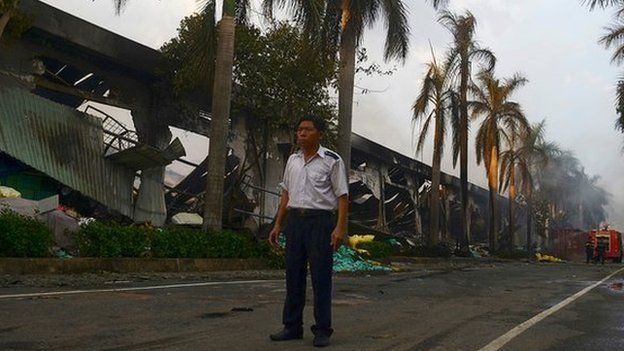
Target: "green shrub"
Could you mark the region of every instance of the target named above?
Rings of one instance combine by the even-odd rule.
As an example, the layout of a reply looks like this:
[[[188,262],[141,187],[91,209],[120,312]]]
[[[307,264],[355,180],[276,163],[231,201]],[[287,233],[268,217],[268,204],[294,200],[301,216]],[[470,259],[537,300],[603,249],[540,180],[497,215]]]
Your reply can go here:
[[[126,226],[110,223],[104,223],[96,221],[82,227],[77,236],[77,243],[81,256],[86,257],[141,257],[148,254],[149,246],[149,238],[152,230],[139,227]]]
[[[23,216],[11,211],[4,210],[0,212],[0,257],[43,257],[50,256],[51,250],[53,243],[53,234],[44,224],[34,219]]]
[[[208,242],[208,238],[206,233],[200,230],[182,229],[169,229],[167,230],[157,230],[153,232],[151,243],[151,252],[154,257],[171,258],[197,258],[206,257],[205,248]]]
[[[265,258],[268,262],[270,267],[274,269],[284,269],[286,265],[285,264],[285,258],[283,252],[279,252],[274,249],[265,241],[256,244],[255,251],[255,257]]]
[[[257,257],[258,253],[255,243],[250,239],[238,234],[226,231],[217,233],[211,233],[199,230],[179,228],[166,228],[168,229],[158,230],[153,233],[151,244],[151,249],[154,257],[173,257],[196,258],[242,258]]]
[[[136,227],[131,227],[99,222],[92,222],[82,228],[77,236],[77,241],[81,257],[139,257],[148,256],[162,258],[250,258],[255,257],[268,259],[272,267],[280,268],[284,266],[283,257],[273,251],[267,243],[259,243],[253,238],[240,234],[228,231],[216,233],[209,233],[201,230],[177,227],[172,227],[154,230]]]
[[[360,249],[366,250],[369,252],[370,258],[380,259],[383,258],[387,258],[394,252],[393,246],[389,243],[381,241],[371,241],[369,242],[362,242],[358,243],[357,248]]]

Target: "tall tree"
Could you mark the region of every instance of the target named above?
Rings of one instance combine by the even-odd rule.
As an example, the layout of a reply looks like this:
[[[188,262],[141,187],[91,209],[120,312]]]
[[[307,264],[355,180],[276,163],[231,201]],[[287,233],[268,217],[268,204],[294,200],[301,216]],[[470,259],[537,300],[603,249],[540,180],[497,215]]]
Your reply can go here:
[[[384,56],[386,60],[395,59],[403,60],[407,57],[409,30],[406,8],[402,0],[309,0],[305,1],[297,0],[266,0],[264,4],[268,14],[272,14],[273,5],[288,7],[296,19],[312,37],[316,41],[325,47],[330,55],[336,54],[333,48],[338,48],[340,61],[338,85],[339,95],[338,142],[338,151],[345,162],[346,168],[350,170],[352,117],[354,89],[354,80],[357,49],[361,42],[365,28],[374,25],[380,17],[384,18],[386,33]],[[428,0],[436,9],[446,4],[449,0]]]
[[[453,35],[454,41],[448,55],[446,64],[448,69],[455,79],[455,88],[459,94],[459,113],[460,117],[458,130],[459,138],[459,143],[454,143],[453,160],[455,166],[459,155],[460,162],[461,202],[461,223],[462,245],[465,250],[469,244],[468,213],[468,139],[469,129],[468,106],[468,97],[469,85],[472,79],[472,67],[475,62],[482,63],[485,70],[492,70],[495,65],[496,59],[493,53],[487,49],[480,48],[475,39],[476,18],[468,10],[461,16],[448,11],[443,11],[438,20]]]
[[[520,163],[523,163],[521,172],[529,173],[522,175],[521,180],[520,189],[526,200],[527,208],[526,221],[526,250],[529,257],[532,257],[532,252],[533,208],[533,195],[536,185],[536,181],[534,176],[539,170],[547,165],[550,156],[557,152],[557,147],[554,143],[546,141],[545,136],[545,119],[540,122],[532,125],[530,128],[522,137],[522,145],[518,151]]]
[[[432,120],[434,120],[434,136],[432,166],[432,184],[429,192],[430,226],[428,240],[428,245],[434,245],[439,242],[440,234],[440,193],[441,161],[443,153],[446,132],[449,124],[453,125],[457,123],[451,123],[453,118],[457,119],[457,98],[450,86],[450,78],[449,73],[445,68],[438,65],[434,58],[432,62],[428,64],[428,69],[423,81],[422,88],[413,105],[413,122],[421,122],[422,127],[419,133],[417,147],[417,152],[421,152],[424,146]]]
[[[508,191],[508,223],[507,234],[504,241],[501,246],[510,251],[513,250],[515,229],[516,226],[514,212],[517,193],[517,188],[518,181],[515,177],[519,176],[530,177],[530,173],[527,169],[528,165],[520,153],[519,150],[521,146],[520,141],[520,136],[515,134],[509,134],[502,132],[505,142],[506,148],[500,154],[500,165],[499,186],[500,192]]]
[[[236,0],[223,0],[222,17],[217,26],[217,48],[216,52],[212,101],[212,108],[211,133],[209,146],[208,165],[206,189],[204,197],[204,205],[203,226],[204,230],[222,230],[222,224],[225,163],[230,114],[235,35]],[[214,0],[209,0],[206,8],[215,8]]]
[[[503,133],[507,149],[502,152],[500,156],[500,187],[501,191],[508,191],[509,206],[508,209],[508,220],[509,224],[507,240],[508,250],[513,249],[516,223],[514,212],[516,202],[517,190],[519,188],[521,194],[525,197],[527,205],[527,252],[530,252],[532,217],[532,193],[534,189],[534,182],[533,175],[537,168],[542,167],[547,163],[547,150],[551,144],[544,142],[544,134],[545,122],[544,120],[522,131],[518,134],[513,134]]]
[[[477,163],[484,161],[490,194],[490,209],[491,213],[489,231],[489,241],[491,251],[498,250],[499,221],[498,204],[497,198],[499,191],[498,176],[499,159],[504,133],[512,134],[528,128],[528,123],[519,104],[510,100],[514,92],[528,81],[525,78],[517,74],[510,78],[502,81],[494,77],[493,73],[485,70],[478,75],[478,84],[471,89],[475,99],[469,103],[474,117],[484,116],[484,118],[477,133],[476,140]]]
[[[249,0],[223,0],[222,9],[222,16],[216,26],[213,25],[215,20],[216,0],[203,0],[203,14],[207,22],[206,29],[216,30],[216,37],[217,47],[214,60],[214,77],[206,77],[206,79],[213,79],[211,133],[209,148],[208,165],[206,189],[204,196],[204,214],[203,229],[208,230],[221,230],[222,226],[224,176],[231,101],[233,64],[236,20],[245,21],[247,17],[247,11],[249,4]],[[114,0],[116,10],[118,14],[128,0]],[[215,33],[206,33],[208,38]]]

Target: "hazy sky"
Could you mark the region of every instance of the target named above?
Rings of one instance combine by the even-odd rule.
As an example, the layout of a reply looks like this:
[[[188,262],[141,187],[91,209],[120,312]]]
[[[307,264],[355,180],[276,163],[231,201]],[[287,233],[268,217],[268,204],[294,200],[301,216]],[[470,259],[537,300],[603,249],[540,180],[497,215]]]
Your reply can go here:
[[[618,228],[624,228],[624,159],[622,152],[624,136],[614,130],[614,84],[621,70],[610,63],[610,53],[596,42],[612,18],[611,10],[590,12],[580,4],[580,0],[452,0],[451,9],[458,11],[470,10],[478,20],[477,37],[481,45],[494,51],[498,59],[496,73],[503,78],[519,71],[531,81],[516,96],[532,123],[546,118],[548,138],[574,151],[589,173],[602,176],[600,184],[613,195],[612,205],[609,209],[610,222]],[[420,88],[425,63],[431,59],[429,40],[440,58],[452,39],[444,28],[436,22],[437,14],[422,0],[405,0],[410,12],[410,24],[412,29],[410,54],[404,65],[398,62],[385,63],[387,67],[397,66],[397,72],[391,77],[362,78],[357,82],[358,86],[382,92],[356,96],[354,110],[354,131],[366,137],[407,155],[414,156],[430,164],[431,152],[429,147],[422,155],[414,155],[411,126],[411,106]],[[198,9],[197,0],[131,0],[121,16],[115,16],[111,0],[43,0],[43,1],[124,36],[155,48],[175,35],[180,19]],[[373,61],[381,62],[384,33],[381,25],[367,31],[364,43]],[[484,169],[473,164],[470,170],[470,180],[485,187]],[[459,170],[453,170],[448,151],[442,165],[444,171],[457,175]],[[474,162],[474,149],[472,145],[469,158]],[[478,121],[471,127],[476,131]]]

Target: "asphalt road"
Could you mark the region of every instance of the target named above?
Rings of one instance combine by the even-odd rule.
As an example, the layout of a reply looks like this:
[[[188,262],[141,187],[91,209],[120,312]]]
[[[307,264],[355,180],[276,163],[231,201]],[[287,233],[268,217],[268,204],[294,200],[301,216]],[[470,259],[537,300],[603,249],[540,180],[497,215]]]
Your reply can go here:
[[[573,300],[569,298],[622,268],[618,265],[496,263],[458,270],[420,270],[413,272],[366,276],[339,276],[335,278],[333,306],[335,332],[330,350],[479,350],[540,313],[544,318],[508,338],[508,342],[489,349],[514,350],[611,350],[624,348],[624,270]],[[311,350],[312,335],[307,329],[303,340],[278,343],[269,341],[268,334],[279,330],[284,288],[284,280],[207,282],[186,280],[180,283],[196,285],[142,290],[105,291],[114,288],[143,288],[151,283],[124,282],[87,287],[102,290],[95,292],[28,296],[19,294],[43,292],[70,291],[76,287],[40,288],[5,283],[0,289],[0,350]],[[311,308],[306,308],[305,321],[307,327],[312,324]],[[560,305],[563,301],[568,304],[544,317],[544,311]],[[157,285],[179,283],[170,279],[161,281]]]

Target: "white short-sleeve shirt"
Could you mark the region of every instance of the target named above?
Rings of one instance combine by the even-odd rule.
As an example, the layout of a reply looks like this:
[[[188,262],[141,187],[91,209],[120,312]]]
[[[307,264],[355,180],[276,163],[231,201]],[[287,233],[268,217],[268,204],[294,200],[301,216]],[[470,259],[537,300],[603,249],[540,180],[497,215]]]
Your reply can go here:
[[[348,182],[346,176],[345,166],[343,160],[334,152],[321,146],[316,153],[306,164],[302,150],[289,157],[284,174],[283,181],[281,184],[282,188],[288,192],[289,198],[288,207],[293,208],[316,209],[333,211],[337,209],[337,199],[344,195],[348,195]]]

